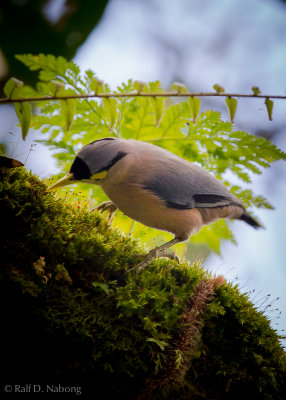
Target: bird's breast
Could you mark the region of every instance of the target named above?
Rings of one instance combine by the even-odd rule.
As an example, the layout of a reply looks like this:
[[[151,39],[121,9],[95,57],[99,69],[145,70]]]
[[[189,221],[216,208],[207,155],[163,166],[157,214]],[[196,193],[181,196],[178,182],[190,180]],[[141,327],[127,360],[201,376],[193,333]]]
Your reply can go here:
[[[141,185],[129,183],[114,183],[112,184],[102,185],[102,188],[110,199],[119,209],[121,211],[129,217],[147,226],[157,229],[167,231],[184,240],[188,238],[192,231],[199,230],[203,223],[202,220],[201,215],[197,209],[185,210],[180,210],[167,207],[164,201],[160,199],[154,194],[144,189]]]
[[[143,223],[148,226],[151,222],[155,212],[159,210],[163,207],[163,202],[153,194],[148,192],[136,184],[132,184],[120,183],[122,184],[102,185],[102,188],[107,195],[111,200],[122,212],[131,218]]]

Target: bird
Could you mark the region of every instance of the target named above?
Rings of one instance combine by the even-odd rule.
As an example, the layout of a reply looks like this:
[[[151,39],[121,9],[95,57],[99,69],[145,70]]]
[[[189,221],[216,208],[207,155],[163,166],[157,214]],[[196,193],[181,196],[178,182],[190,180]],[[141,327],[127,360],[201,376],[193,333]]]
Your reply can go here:
[[[106,137],[94,141],[86,145],[78,151],[68,173],[47,190],[52,190],[72,183],[81,182],[99,185],[110,200],[96,207],[100,211],[109,210],[112,214],[117,208],[132,219],[152,228],[172,233],[174,238],[160,246],[156,247],[149,252],[143,261],[136,265],[135,269],[138,273],[156,257],[172,256],[165,251],[176,244],[188,240],[191,234],[200,230],[203,225],[209,224],[218,219],[223,218],[242,220],[254,228],[261,228],[260,224],[248,213],[240,200],[229,191],[225,185],[212,174],[195,163],[190,162],[159,146],[146,142],[133,139],[124,139],[113,137]]]

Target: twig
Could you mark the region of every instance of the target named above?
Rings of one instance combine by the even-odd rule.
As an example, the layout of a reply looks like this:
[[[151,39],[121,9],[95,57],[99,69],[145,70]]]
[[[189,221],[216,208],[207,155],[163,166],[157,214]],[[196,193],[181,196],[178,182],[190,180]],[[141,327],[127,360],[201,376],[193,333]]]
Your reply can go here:
[[[132,92],[134,93],[109,93],[87,94],[73,94],[62,96],[41,96],[37,97],[17,98],[0,98],[0,104],[16,103],[27,102],[49,101],[56,100],[74,99],[103,98],[112,98],[153,97],[233,97],[256,98],[260,98],[264,99],[268,98],[275,99],[286,99],[286,95],[268,95],[245,93],[208,92],[205,93],[201,92],[196,93],[192,92],[179,93],[177,92],[146,93],[145,93]]]

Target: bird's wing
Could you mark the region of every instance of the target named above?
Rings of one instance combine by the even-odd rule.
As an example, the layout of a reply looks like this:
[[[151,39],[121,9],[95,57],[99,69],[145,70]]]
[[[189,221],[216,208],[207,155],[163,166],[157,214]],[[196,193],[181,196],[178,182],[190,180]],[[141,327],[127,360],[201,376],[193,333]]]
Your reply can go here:
[[[166,203],[167,207],[179,209],[205,208],[224,206],[232,204],[242,205],[238,199],[230,193],[226,187],[216,178],[211,174],[196,165],[180,159],[181,158],[174,158],[167,160],[156,160],[149,172],[144,174],[142,170],[143,179],[141,184],[144,189],[149,191],[156,195]]]

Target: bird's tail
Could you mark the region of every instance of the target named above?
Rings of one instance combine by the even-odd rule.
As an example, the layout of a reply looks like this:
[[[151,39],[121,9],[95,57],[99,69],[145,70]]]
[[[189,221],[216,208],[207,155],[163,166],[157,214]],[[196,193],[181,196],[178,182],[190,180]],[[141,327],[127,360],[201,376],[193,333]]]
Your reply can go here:
[[[253,227],[253,228],[257,229],[262,228],[262,225],[260,224],[252,217],[245,211],[244,212],[240,217],[239,219],[242,220]]]

